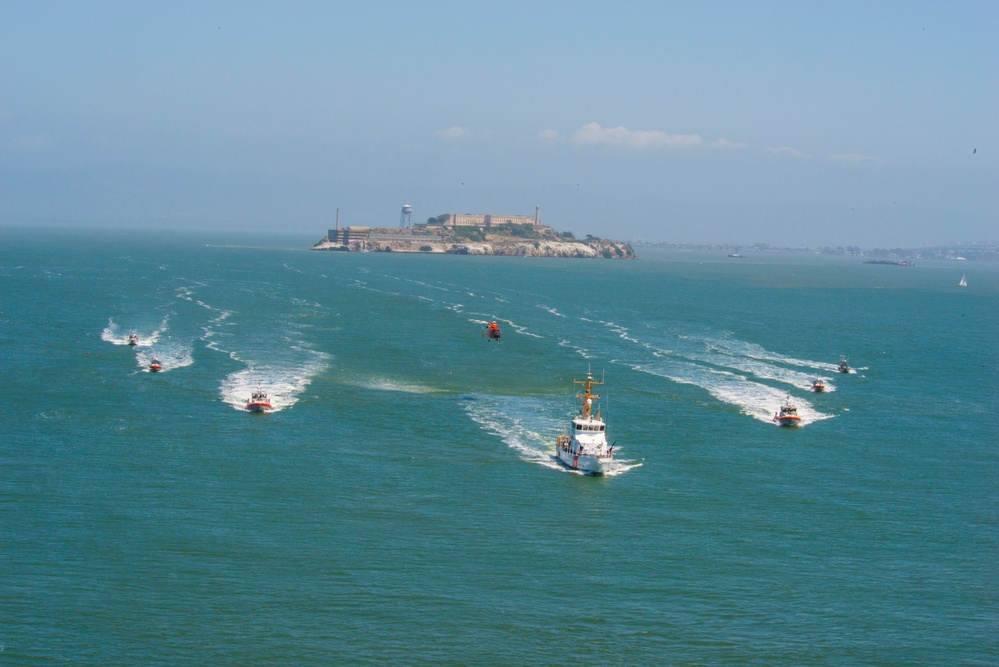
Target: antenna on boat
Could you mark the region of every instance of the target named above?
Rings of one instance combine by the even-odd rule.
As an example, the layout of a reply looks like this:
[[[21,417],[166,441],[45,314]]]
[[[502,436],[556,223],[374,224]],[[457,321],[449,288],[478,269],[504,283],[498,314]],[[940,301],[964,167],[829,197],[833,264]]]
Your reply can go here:
[[[604,396],[606,400],[607,404],[607,414],[609,414],[609,389]],[[605,380],[605,369],[602,369],[601,382],[603,384]]]

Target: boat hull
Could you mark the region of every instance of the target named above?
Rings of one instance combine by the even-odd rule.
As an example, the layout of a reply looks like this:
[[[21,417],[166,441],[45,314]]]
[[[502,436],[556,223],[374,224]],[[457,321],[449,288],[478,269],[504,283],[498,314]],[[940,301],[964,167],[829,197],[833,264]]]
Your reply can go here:
[[[251,402],[246,404],[246,410],[250,412],[265,412],[271,410],[271,405],[268,403]]]
[[[557,453],[558,459],[562,464],[571,469],[579,471],[589,475],[603,475],[608,471],[612,460],[610,457],[603,457],[581,456],[559,449]]]
[[[775,418],[775,420],[779,426],[786,427],[795,427],[800,425],[801,418],[796,416],[792,417],[781,417]]]
[[[154,373],[162,371],[162,366],[158,365],[152,365],[149,367],[149,371]]]

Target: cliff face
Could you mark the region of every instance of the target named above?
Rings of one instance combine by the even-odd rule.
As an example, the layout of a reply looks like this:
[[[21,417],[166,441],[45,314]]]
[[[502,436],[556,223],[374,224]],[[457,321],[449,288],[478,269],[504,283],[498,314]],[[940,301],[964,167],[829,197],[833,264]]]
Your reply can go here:
[[[636,255],[630,245],[617,243],[612,241],[601,240],[588,242],[510,242],[467,244],[455,244],[447,252],[458,254],[471,254],[538,257],[634,259]]]
[[[394,238],[385,238],[391,234],[380,234],[373,238],[352,241],[346,245],[331,244],[325,239],[312,249],[319,250],[390,252],[484,255],[609,259],[636,259],[635,253],[630,244],[601,239],[575,240],[531,240],[495,238],[487,234],[483,241],[470,242],[438,237],[429,238],[411,234],[400,234]]]

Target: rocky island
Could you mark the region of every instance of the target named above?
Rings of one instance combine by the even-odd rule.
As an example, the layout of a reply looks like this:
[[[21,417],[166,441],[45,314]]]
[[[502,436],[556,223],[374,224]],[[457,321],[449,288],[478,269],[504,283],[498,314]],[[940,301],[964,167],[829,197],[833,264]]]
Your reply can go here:
[[[576,239],[571,232],[559,232],[526,216],[499,216],[468,214],[445,214],[429,219],[427,223],[398,228],[352,227],[330,229],[328,235],[313,246],[313,250],[429,253],[450,254],[621,259],[635,259],[636,255],[630,244],[603,239],[588,234],[584,239]]]

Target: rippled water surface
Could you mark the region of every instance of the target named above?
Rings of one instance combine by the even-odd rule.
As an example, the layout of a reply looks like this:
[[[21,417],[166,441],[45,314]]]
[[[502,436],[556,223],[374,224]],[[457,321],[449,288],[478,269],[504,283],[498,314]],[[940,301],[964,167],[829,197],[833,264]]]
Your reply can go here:
[[[4,229],[0,252],[0,367],[6,391],[0,464],[0,662],[6,664],[279,665],[388,664],[997,665],[997,508],[999,270],[970,263],[883,267],[848,258],[643,250],[637,262],[310,252],[304,239]],[[554,443],[577,407],[573,382],[589,370],[602,379],[600,407],[618,458],[612,474],[596,479],[565,470],[554,458]],[[771,417],[787,396],[798,406],[803,427],[779,428]],[[272,413],[248,414],[243,402],[257,386],[271,394]],[[481,335],[490,318],[503,327],[498,344]],[[854,373],[835,373],[840,354],[848,356]],[[826,380],[826,394],[808,391],[816,376]],[[147,372],[153,356],[165,365],[162,373]]]

